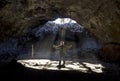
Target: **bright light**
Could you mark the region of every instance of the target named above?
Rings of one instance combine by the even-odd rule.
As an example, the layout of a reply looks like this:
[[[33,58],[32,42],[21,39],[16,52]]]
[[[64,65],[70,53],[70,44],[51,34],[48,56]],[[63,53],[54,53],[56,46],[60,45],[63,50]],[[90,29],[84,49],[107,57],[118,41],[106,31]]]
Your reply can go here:
[[[77,22],[69,18],[58,18],[54,21],[53,22],[57,24],[62,24],[73,23],[77,23]]]
[[[35,69],[40,69],[55,70],[75,70],[86,73],[90,71],[93,72],[100,73],[104,72],[102,70],[104,67],[100,64],[95,64],[83,62],[83,63],[68,61],[66,61],[66,63],[65,68],[58,69],[57,66],[59,63],[58,61],[53,61],[46,59],[29,59],[27,60],[18,60],[18,62],[22,64],[26,67],[32,68]]]
[[[94,72],[98,73],[102,73],[103,71],[102,70],[104,67],[100,64],[93,64],[84,62],[82,63],[86,65],[85,66],[89,68]]]

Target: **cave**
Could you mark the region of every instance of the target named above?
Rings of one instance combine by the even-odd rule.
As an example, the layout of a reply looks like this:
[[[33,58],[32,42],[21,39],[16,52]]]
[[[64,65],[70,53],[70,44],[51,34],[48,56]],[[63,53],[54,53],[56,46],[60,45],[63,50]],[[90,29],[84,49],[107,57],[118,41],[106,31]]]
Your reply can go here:
[[[119,19],[120,21],[120,11],[119,0],[100,0],[102,1],[96,0],[92,1],[86,0],[78,0],[80,1],[74,0],[44,0],[38,1],[40,0],[4,0],[0,0],[0,28],[1,26],[0,33],[0,71],[1,81],[12,80],[23,81],[21,80],[37,81],[44,80],[51,81],[49,80],[56,81],[71,81],[78,80],[85,81],[89,80],[94,81],[119,81],[120,71],[120,37],[119,39],[120,30],[119,25],[120,27]]]
[[[94,58],[99,50],[100,50],[100,44],[95,37],[90,34],[85,28],[76,22],[76,21],[69,18],[58,18],[53,21],[49,21],[44,25],[41,27],[36,28],[29,32],[28,33],[26,37],[25,35],[25,38],[29,37],[29,44],[28,42],[24,43],[26,44],[25,46],[30,48],[22,49],[22,51],[25,50],[25,53],[20,53],[17,57],[18,62],[24,64],[29,67],[30,66],[32,66],[34,68],[39,67],[38,69],[42,69],[40,68],[42,67],[45,69],[54,68],[57,69],[57,65],[60,57],[59,50],[61,50],[61,48],[59,48],[55,50],[53,46],[55,45],[56,47],[61,45],[59,43],[62,41],[64,41],[65,44],[66,54],[62,56],[65,56],[66,64],[69,67],[65,68],[60,68],[62,69],[75,70],[75,68],[74,64],[78,64],[79,65],[80,62],[85,62],[88,60],[93,63],[93,65],[97,63]],[[26,65],[27,61],[28,63],[28,65]],[[41,63],[43,63],[43,65],[41,66]],[[29,64],[34,63],[31,65],[29,65]],[[101,67],[99,68],[102,68],[102,64]],[[35,65],[37,66],[34,67],[34,66]],[[43,67],[44,65],[46,66],[44,67]],[[91,60],[88,59],[90,58]],[[76,66],[78,67],[80,66]],[[55,69],[51,69],[53,70]],[[38,63],[35,63],[36,62]],[[98,65],[99,67],[99,64]],[[102,73],[102,70],[101,71]],[[99,71],[98,72],[99,74]]]

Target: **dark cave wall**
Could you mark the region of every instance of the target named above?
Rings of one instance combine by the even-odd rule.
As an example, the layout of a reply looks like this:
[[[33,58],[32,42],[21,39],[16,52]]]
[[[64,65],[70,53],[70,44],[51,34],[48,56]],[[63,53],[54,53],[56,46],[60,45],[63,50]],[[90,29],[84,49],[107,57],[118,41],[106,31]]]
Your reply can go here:
[[[53,18],[58,16],[56,15],[66,16],[64,17],[69,17],[76,20],[79,23],[85,27],[97,37],[104,42],[120,42],[119,33],[120,35],[120,22],[119,24],[120,18],[120,5],[119,7],[120,1],[118,0],[100,0],[102,1],[96,0],[91,0],[93,1],[87,0],[46,0],[0,0],[0,5],[1,3],[0,10],[0,34],[1,40],[5,39],[9,37],[17,37],[24,34],[29,29],[36,27],[43,24],[49,20],[53,19]]]
[[[82,25],[97,38],[104,44],[104,43],[113,42],[120,43],[120,36],[119,38],[120,32],[120,22],[119,24],[120,18],[120,0],[78,0],[0,0],[0,40],[1,42],[7,40],[12,37],[13,38],[18,38],[23,35],[30,30],[41,25],[45,24],[47,21],[52,20],[58,17],[69,17],[75,20],[80,24]],[[109,49],[103,46],[104,49],[108,51],[109,51]],[[113,55],[117,52],[111,52],[113,53],[109,56],[112,57],[111,55]],[[115,50],[117,50],[112,47],[110,47],[110,49]],[[119,50],[116,51],[119,53]]]
[[[104,61],[108,61],[108,62],[119,62],[120,65],[120,44],[111,42],[111,43],[104,44],[104,46],[102,48],[101,51],[102,52],[101,55],[103,56],[104,59]],[[104,55],[104,56],[103,55]],[[105,59],[106,58],[106,59]]]

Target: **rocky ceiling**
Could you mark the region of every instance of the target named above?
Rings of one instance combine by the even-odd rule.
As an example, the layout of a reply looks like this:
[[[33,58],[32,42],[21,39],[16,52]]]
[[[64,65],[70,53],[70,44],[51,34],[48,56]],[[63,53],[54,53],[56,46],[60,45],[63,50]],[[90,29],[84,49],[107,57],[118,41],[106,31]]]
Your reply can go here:
[[[0,0],[0,40],[2,41],[10,37],[18,37],[22,35],[26,32],[33,28],[37,27],[37,26],[45,24],[47,21],[51,20],[60,16],[65,17],[69,17],[75,20],[79,23],[85,27],[99,39],[104,42],[115,42],[120,43],[120,36],[119,38],[120,32],[120,0]]]

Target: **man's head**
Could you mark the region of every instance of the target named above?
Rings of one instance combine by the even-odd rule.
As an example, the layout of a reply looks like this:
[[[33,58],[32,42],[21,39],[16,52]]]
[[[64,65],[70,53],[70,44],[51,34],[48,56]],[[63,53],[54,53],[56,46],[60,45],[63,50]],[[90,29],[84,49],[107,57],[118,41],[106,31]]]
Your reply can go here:
[[[64,45],[64,41],[60,41],[60,45]]]

